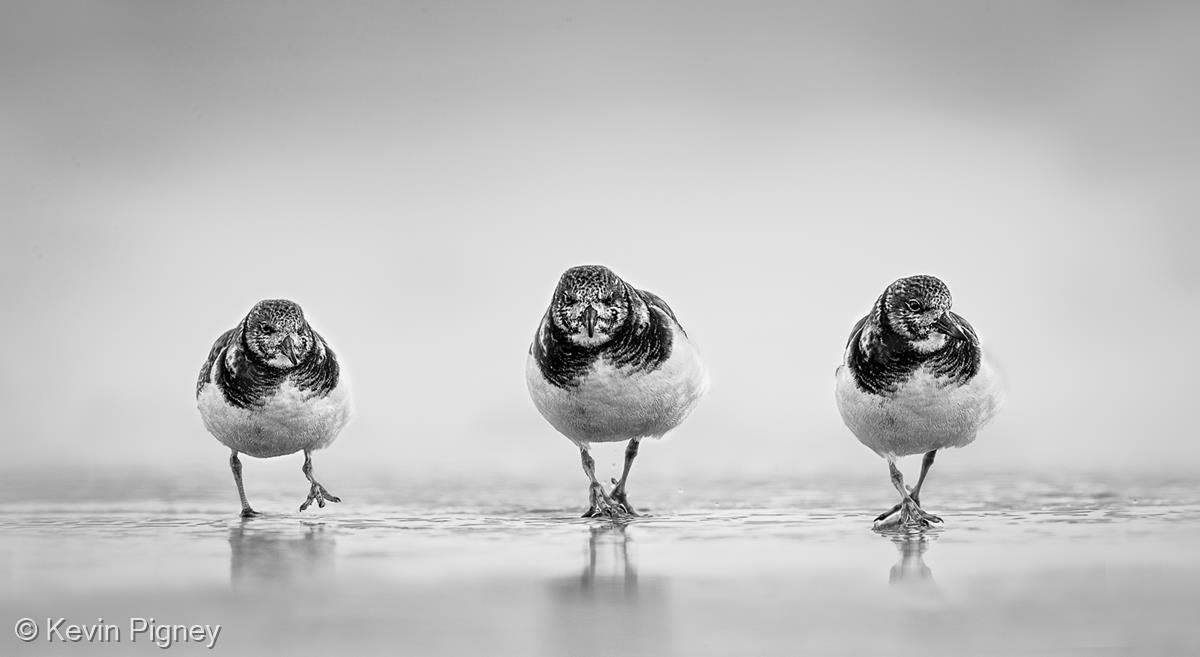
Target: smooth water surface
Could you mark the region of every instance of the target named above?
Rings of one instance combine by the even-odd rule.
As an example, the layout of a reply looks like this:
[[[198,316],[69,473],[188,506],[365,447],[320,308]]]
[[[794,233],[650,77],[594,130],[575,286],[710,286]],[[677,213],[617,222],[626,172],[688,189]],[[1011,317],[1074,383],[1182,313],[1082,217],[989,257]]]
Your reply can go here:
[[[118,654],[159,649],[148,632],[131,644],[130,618],[152,618],[159,625],[222,625],[212,652],[239,654],[515,655],[1179,655],[1200,653],[1200,562],[1200,486],[1185,481],[1035,480],[996,476],[983,480],[940,481],[929,489],[924,504],[947,523],[922,533],[878,534],[869,522],[890,501],[885,482],[806,482],[800,487],[768,482],[717,482],[692,490],[642,485],[630,493],[654,515],[625,523],[577,518],[586,490],[522,485],[464,488],[412,485],[329,486],[345,503],[295,514],[304,485],[257,493],[252,501],[266,516],[242,521],[231,489],[197,490],[161,482],[131,490],[109,482],[44,495],[23,493],[10,483],[0,509],[0,602],[3,654]],[[120,641],[65,643],[46,635],[47,618],[121,627]],[[14,637],[14,623],[28,616],[43,632],[28,644]],[[206,652],[203,642],[177,642],[170,650]]]

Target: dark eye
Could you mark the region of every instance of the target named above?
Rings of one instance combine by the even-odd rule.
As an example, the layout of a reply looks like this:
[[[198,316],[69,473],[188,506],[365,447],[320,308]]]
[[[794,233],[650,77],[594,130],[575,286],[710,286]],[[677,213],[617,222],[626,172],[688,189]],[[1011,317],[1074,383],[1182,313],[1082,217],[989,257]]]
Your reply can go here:
[[[909,310],[915,312],[921,310],[921,303],[914,299],[909,299],[906,304]]]
[[[259,326],[261,332],[267,334],[272,334],[275,332],[275,328],[273,326],[264,323]]]

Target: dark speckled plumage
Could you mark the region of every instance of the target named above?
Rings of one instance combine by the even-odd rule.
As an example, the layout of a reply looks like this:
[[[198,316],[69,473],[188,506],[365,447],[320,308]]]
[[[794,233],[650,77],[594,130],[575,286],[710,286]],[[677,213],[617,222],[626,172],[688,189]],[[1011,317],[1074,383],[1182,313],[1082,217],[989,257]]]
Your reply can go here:
[[[966,320],[952,312],[946,312],[963,330],[968,340],[948,339],[942,348],[930,353],[921,352],[912,346],[910,339],[901,333],[891,322],[886,302],[888,295],[886,291],[879,298],[871,313],[858,321],[850,334],[846,361],[859,387],[868,393],[884,395],[893,392],[905,382],[922,366],[936,376],[960,384],[970,381],[979,370],[982,354],[978,338],[974,330]],[[931,298],[941,294],[940,290],[924,288],[917,289],[907,288],[896,293],[901,297],[924,294]],[[865,330],[869,335],[864,346],[862,338]],[[947,290],[945,304],[949,303]],[[933,277],[912,277],[926,279]]]
[[[576,385],[578,381],[598,360],[603,359],[631,373],[654,371],[670,357],[673,340],[671,326],[678,323],[672,310],[662,299],[651,293],[636,289],[621,281],[628,309],[627,321],[613,332],[612,339],[600,346],[583,346],[572,342],[565,331],[548,317],[555,309],[549,309],[539,331],[545,331],[544,340],[537,336],[530,348],[543,376],[556,387],[565,388]]]
[[[246,320],[238,326],[226,332],[216,340],[205,363],[200,371],[197,383],[197,396],[206,383],[216,383],[229,404],[239,408],[247,408],[261,405],[277,391],[280,385],[289,380],[299,389],[315,393],[317,397],[325,396],[337,386],[340,375],[340,368],[336,355],[320,335],[310,329],[315,343],[306,356],[293,369],[283,370],[273,368],[262,362],[249,347],[246,340]],[[235,345],[239,347],[235,352],[231,365],[227,356],[229,349]]]

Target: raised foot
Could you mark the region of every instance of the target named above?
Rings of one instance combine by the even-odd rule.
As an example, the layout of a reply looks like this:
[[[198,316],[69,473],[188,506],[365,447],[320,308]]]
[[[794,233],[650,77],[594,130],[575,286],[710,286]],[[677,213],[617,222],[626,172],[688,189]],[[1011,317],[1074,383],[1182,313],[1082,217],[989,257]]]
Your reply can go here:
[[[319,508],[324,508],[327,502],[336,503],[340,503],[341,499],[329,493],[322,485],[315,481],[313,481],[306,501],[300,505],[299,510],[302,512],[308,508],[315,499]]]
[[[927,528],[936,523],[944,522],[940,517],[924,511],[915,501],[905,500],[888,512],[875,519],[873,528],[877,530],[899,528],[911,529],[915,528],[920,529]]]

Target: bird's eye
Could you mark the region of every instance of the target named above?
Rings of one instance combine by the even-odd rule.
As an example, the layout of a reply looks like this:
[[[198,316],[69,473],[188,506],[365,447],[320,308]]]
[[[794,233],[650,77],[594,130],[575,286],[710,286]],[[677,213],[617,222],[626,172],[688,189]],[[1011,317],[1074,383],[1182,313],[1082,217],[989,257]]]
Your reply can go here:
[[[914,299],[909,299],[906,304],[909,310],[915,312],[921,310],[921,303]]]
[[[275,328],[273,326],[263,323],[265,324],[260,324],[260,331],[266,334],[272,334],[275,332]]]

